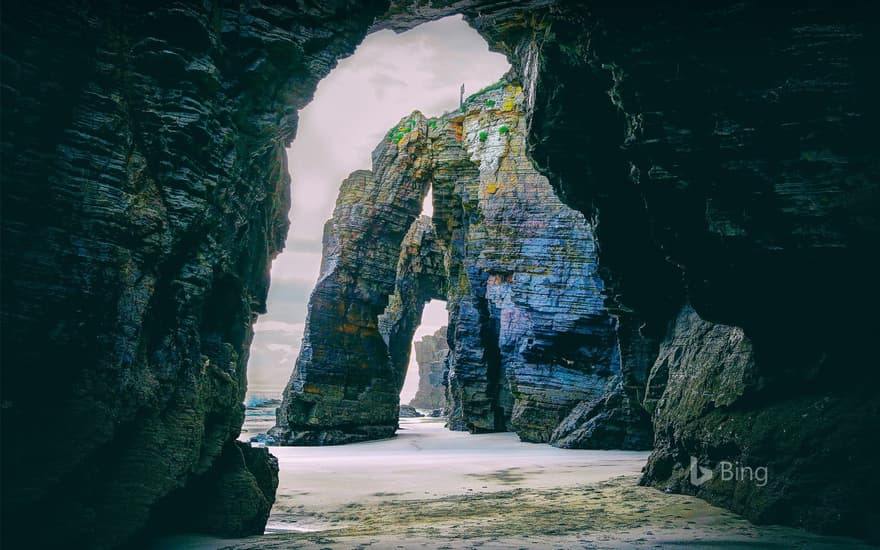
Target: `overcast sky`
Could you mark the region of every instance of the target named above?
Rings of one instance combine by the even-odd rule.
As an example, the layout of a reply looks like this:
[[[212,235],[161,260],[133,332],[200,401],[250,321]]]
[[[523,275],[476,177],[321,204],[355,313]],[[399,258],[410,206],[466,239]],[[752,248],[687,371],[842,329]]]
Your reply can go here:
[[[313,101],[300,112],[297,136],[287,154],[292,177],[291,226],[285,251],[273,262],[267,313],[256,322],[249,369],[250,389],[258,391],[280,391],[290,376],[301,342],[308,298],[320,272],[322,225],[331,216],[341,181],[356,169],[370,169],[371,152],[389,129],[415,109],[430,117],[458,108],[460,86],[464,82],[466,96],[498,80],[510,68],[504,55],[489,52],[486,42],[457,15],[420,26],[403,34],[383,31],[369,35],[352,56],[343,60],[318,86]],[[447,322],[445,303],[433,302],[427,308],[416,338],[432,333]],[[408,376],[402,396],[405,404],[415,392],[417,377]]]

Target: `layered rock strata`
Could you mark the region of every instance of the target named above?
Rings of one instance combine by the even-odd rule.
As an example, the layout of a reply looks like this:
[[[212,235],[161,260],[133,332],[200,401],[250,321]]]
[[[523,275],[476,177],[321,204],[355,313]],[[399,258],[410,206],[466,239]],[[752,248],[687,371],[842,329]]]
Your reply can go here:
[[[2,226],[3,543],[105,547],[122,544],[160,512],[164,498],[213,468],[240,426],[244,364],[252,314],[263,309],[267,261],[283,243],[287,194],[282,147],[294,134],[296,115],[337,58],[353,50],[370,25],[401,30],[458,11],[511,61],[523,88],[530,154],[566,204],[583,212],[594,224],[608,311],[616,318],[623,384],[653,410],[658,444],[645,482],[693,493],[699,489],[678,482],[690,457],[751,461],[750,454],[777,434],[781,494],[796,495],[797,505],[718,484],[698,494],[756,519],[865,535],[878,523],[872,502],[878,490],[870,444],[880,420],[872,333],[875,325],[859,314],[877,310],[878,157],[872,136],[877,117],[876,19],[865,4],[824,0],[796,5],[733,1],[696,8],[666,1],[633,9],[572,2],[332,2],[292,7],[287,2],[255,1],[233,7],[183,1],[160,5],[33,2],[3,6]],[[682,380],[664,401],[668,367],[649,369],[671,335],[706,323],[741,331],[751,345],[758,385],[740,385],[740,398],[686,406],[712,379]],[[682,356],[703,357],[704,338],[678,338]],[[722,379],[718,366],[742,371],[707,353],[717,363],[690,366]],[[454,215],[435,221],[439,236],[457,232]],[[678,322],[688,302],[703,322]],[[442,169],[434,173],[435,196],[443,184]],[[459,316],[478,319],[479,304]],[[39,391],[44,406],[27,407]]]
[[[877,49],[876,14],[864,4],[819,2],[806,7],[735,1],[696,9],[662,1],[635,13],[608,6],[567,4],[541,9],[520,24],[473,20],[490,42],[506,44],[531,99],[531,155],[566,202],[596,220],[601,275],[607,286],[609,311],[635,330],[620,331],[622,354],[649,359],[639,369],[654,367],[643,393],[654,417],[656,446],[643,482],[703,496],[761,522],[778,522],[877,537],[872,501],[879,487],[868,443],[880,422],[880,394],[870,335],[876,323],[863,319],[880,305],[878,265],[872,259],[880,241],[880,154],[868,147],[878,115],[875,96],[880,84],[869,60]],[[720,461],[770,469],[770,482],[763,488],[736,482],[696,486],[682,479],[692,457],[717,470]],[[704,332],[748,339],[753,364],[741,365],[742,355]],[[672,362],[658,350],[674,341],[681,357]],[[682,307],[692,307],[701,321],[682,321]],[[852,475],[840,476],[841,462]]]
[[[326,2],[308,7],[257,2],[227,7],[218,2],[102,3],[63,1],[4,4],[2,23],[2,351],[3,546],[108,548],[123,545],[143,529],[173,495],[197,485],[211,490],[191,493],[173,528],[242,535],[262,532],[274,494],[272,458],[266,453],[243,451],[234,442],[241,428],[252,321],[265,309],[269,262],[284,245],[290,189],[284,150],[296,131],[296,112],[309,101],[315,86],[341,56],[350,53],[385,5],[368,2]]]
[[[356,171],[342,183],[333,216],[325,225],[323,258],[319,279],[309,301],[307,322],[301,351],[277,413],[277,425],[268,433],[281,445],[329,445],[392,436],[397,428],[399,398],[415,324],[427,299],[421,301],[417,318],[411,308],[417,298],[418,275],[397,285],[398,267],[413,274],[443,259],[419,258],[420,241],[431,229],[416,222],[428,189],[427,120],[416,113],[401,123],[406,133],[397,141],[386,139],[373,153],[373,171]],[[385,331],[380,331],[380,317],[389,305],[400,313],[386,323]],[[392,293],[397,301],[388,304]],[[396,342],[402,338],[406,347]]]
[[[501,83],[469,98],[461,114],[444,117],[438,127],[451,163],[457,163],[461,154],[477,167],[471,178],[456,177],[454,196],[462,212],[446,224],[452,227],[451,241],[462,240],[461,248],[450,247],[450,343],[449,380],[450,426],[477,432],[512,429],[525,441],[552,442],[555,429],[579,407],[593,410],[612,394],[622,390],[620,356],[615,323],[604,308],[604,287],[597,271],[597,258],[592,227],[580,213],[562,204],[545,178],[536,171],[526,155],[526,96],[518,85]],[[646,415],[637,412],[626,416],[637,421],[619,429],[624,435],[629,429],[644,434],[633,439],[637,447],[651,444]],[[583,439],[571,438],[563,443],[572,446],[594,446],[587,433]],[[623,438],[602,443],[621,447],[629,442]],[[443,166],[443,156],[436,163]]]
[[[520,86],[502,82],[470,97],[460,110],[429,121],[416,112],[392,129],[375,152],[373,172],[356,172],[342,185],[336,211],[327,227],[322,275],[311,299],[305,341],[271,435],[282,444],[334,444],[390,436],[396,427],[398,396],[409,359],[411,340],[425,303],[432,298],[448,299],[450,316],[447,388],[450,428],[476,432],[514,430],[525,441],[553,442],[566,446],[647,448],[651,442],[648,418],[634,396],[626,398],[614,319],[604,310],[603,284],[597,273],[596,251],[590,225],[581,214],[563,205],[525,155],[524,97]],[[434,219],[412,220],[428,185],[434,185]],[[569,428],[553,439],[560,422]],[[577,430],[586,421],[600,427]],[[412,223],[406,236],[401,233],[407,223]]]
[[[413,344],[419,373],[419,385],[415,395],[409,404],[414,407],[425,409],[444,409],[446,405],[446,383],[448,374],[447,361],[449,350],[446,334],[449,328],[445,326],[439,329],[433,334],[426,335]]]

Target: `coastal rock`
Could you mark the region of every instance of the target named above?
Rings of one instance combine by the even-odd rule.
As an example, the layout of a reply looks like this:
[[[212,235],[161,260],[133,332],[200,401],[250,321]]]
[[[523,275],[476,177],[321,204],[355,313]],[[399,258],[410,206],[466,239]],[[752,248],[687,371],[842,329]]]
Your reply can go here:
[[[240,537],[262,531],[274,502],[278,481],[278,461],[266,448],[255,448],[237,440],[228,444],[207,474],[194,478],[183,490],[172,494],[161,502],[158,513],[151,520],[160,532],[213,532],[226,537]]]
[[[627,396],[617,340],[617,321],[607,313],[591,226],[581,214],[564,205],[525,155],[524,95],[519,85],[501,82],[469,97],[460,110],[427,121],[418,111],[400,122],[374,151],[372,172],[357,171],[342,184],[336,210],[325,232],[322,274],[310,301],[305,341],[270,435],[285,445],[328,445],[388,437],[396,430],[398,402],[415,329],[426,301],[446,298],[450,312],[449,347],[445,360],[437,357],[435,384],[443,383],[450,427],[478,432],[514,430],[525,441],[558,443],[567,447],[650,447],[650,424],[637,395]],[[429,185],[433,188],[434,218],[414,218]],[[567,429],[554,440],[554,431],[565,418]],[[578,430],[587,420],[602,429]],[[431,383],[431,371],[422,380]]]
[[[502,429],[515,422],[530,437],[579,446],[581,438],[607,440],[592,419],[613,418],[604,404],[623,396],[653,412],[657,444],[644,482],[672,490],[690,491],[681,471],[691,455],[714,465],[722,458],[754,465],[767,458],[781,501],[737,484],[714,484],[698,494],[756,519],[866,536],[877,524],[873,443],[880,412],[872,314],[880,309],[878,242],[877,78],[874,63],[880,37],[870,7],[826,1],[780,6],[748,0],[693,7],[664,0],[634,11],[609,5],[553,2],[326,2],[306,5],[257,0],[234,6],[188,2],[112,5],[64,1],[8,3],[3,13],[2,269],[3,544],[103,548],[125,545],[162,512],[164,500],[216,468],[241,426],[250,325],[265,306],[268,262],[283,246],[289,198],[283,147],[295,134],[296,116],[338,58],[351,52],[370,27],[402,30],[457,11],[514,65],[511,75],[523,85],[518,131],[528,135],[527,153],[564,203],[588,219],[604,297],[605,314],[619,349],[616,374],[581,400],[554,402],[576,378],[525,376],[524,392],[509,382],[528,363],[515,348],[519,317],[498,315],[525,311],[502,272],[490,278],[464,249],[481,196],[457,194],[458,182],[482,179],[478,132],[465,149],[443,146],[433,178],[436,233],[447,254],[448,293],[459,295],[450,324],[450,345],[460,367],[449,375],[450,424],[476,431]],[[743,352],[733,364],[715,352],[731,337]],[[443,141],[451,145],[466,129],[450,119]],[[485,126],[487,149],[497,150],[496,127]],[[28,407],[38,390],[43,407]],[[514,362],[502,369],[502,352]],[[522,405],[514,415],[514,390]]]
[[[327,2],[308,6],[255,2],[226,7],[210,2],[99,4],[64,1],[19,3],[3,7],[2,240],[2,352],[3,546],[111,548],[128,544],[160,510],[162,500],[206,475],[225,475],[215,464],[240,434],[246,385],[245,371],[254,318],[265,309],[269,262],[282,249],[288,227],[289,187],[284,148],[295,135],[297,114],[338,57],[350,53],[385,6],[374,3]],[[243,510],[237,533],[261,534],[264,504]],[[260,453],[244,463],[246,468],[271,465],[268,454]],[[208,533],[227,531],[223,524],[192,521]],[[37,394],[42,406],[29,406]],[[195,517],[197,508],[180,511]]]
[[[333,216],[325,225],[323,259],[318,283],[310,298],[304,338],[301,351],[277,412],[276,426],[268,433],[283,445],[332,445],[393,436],[397,426],[399,400],[413,332],[423,304],[431,299],[433,293],[419,301],[419,293],[410,292],[420,285],[422,272],[429,280],[437,263],[442,266],[442,255],[429,253],[431,228],[417,222],[428,187],[427,120],[417,112],[402,122],[394,138],[386,138],[373,153],[373,171],[356,171],[342,183]],[[383,321],[384,330],[380,330],[380,317],[388,307],[398,309],[393,319]],[[413,276],[398,285],[398,263],[402,271]],[[399,345],[397,335],[401,333],[406,346]],[[417,301],[420,305],[417,312],[410,308]],[[421,261],[421,250],[428,256]],[[388,303],[393,294],[397,301]]]
[[[611,6],[556,5],[537,9],[533,19],[504,25],[474,17],[475,26],[493,43],[505,44],[530,99],[530,155],[566,203],[595,220],[601,278],[606,284],[608,311],[621,322],[618,331],[624,367],[650,378],[639,392],[653,416],[656,446],[644,483],[700,495],[757,521],[786,523],[825,531],[877,536],[872,502],[880,481],[871,474],[874,453],[865,447],[880,424],[880,372],[873,367],[875,322],[865,319],[880,308],[880,267],[873,259],[880,244],[880,175],[877,151],[869,148],[876,125],[878,78],[867,61],[879,45],[875,18],[868,8],[823,1],[804,8],[747,1],[692,8],[670,2],[655,3],[636,14]],[[763,493],[741,483],[715,483],[698,491],[681,477],[692,456],[709,461],[769,465],[772,489]],[[707,337],[705,323],[750,343],[752,367],[731,365],[742,358],[713,352],[724,337]],[[678,341],[676,348],[688,367],[665,358],[658,345]],[[702,321],[683,323],[682,304],[689,304]],[[730,402],[716,403],[700,394],[723,389]]]
[[[443,409],[446,405],[447,358],[449,351],[446,335],[448,327],[444,326],[431,335],[426,335],[414,343],[414,347],[419,371],[419,385],[415,395],[409,404],[414,407],[425,409]]]
[[[408,405],[400,405],[399,416],[401,418],[418,418],[426,416],[418,411],[417,411],[415,407]]]
[[[458,284],[449,283],[450,341],[449,377],[450,427],[478,432],[512,429],[525,441],[552,442],[553,432],[578,404],[600,400],[620,386],[621,368],[615,320],[606,312],[604,286],[599,274],[592,226],[580,213],[564,205],[526,155],[527,99],[520,85],[503,82],[468,98],[461,115],[450,119],[450,125],[462,124],[461,148],[477,168],[476,178],[456,178],[457,192],[465,214],[448,225],[459,226],[464,246],[459,259],[451,248]],[[651,431],[646,417],[637,417],[642,425],[632,425],[633,430]]]
[[[779,394],[779,388],[762,372],[755,343],[740,328],[704,321],[691,306],[684,306],[672,324],[651,374],[667,380],[664,391],[654,405],[655,447],[647,465],[642,483],[671,491],[692,494],[721,504],[761,523],[795,523],[837,532],[841,520],[849,522],[868,516],[864,507],[872,497],[870,478],[873,466],[854,459],[872,451],[874,442],[857,438],[861,426],[878,422],[878,403],[867,396],[863,403],[854,404],[830,395]],[[705,483],[693,484],[690,477],[691,457],[702,467],[714,471],[714,477]],[[803,473],[833,471],[845,463],[847,473],[831,485],[818,476],[804,480]],[[760,478],[749,472],[738,479],[725,479],[722,473],[723,461],[750,472],[764,471]],[[830,509],[841,515],[827,517]]]

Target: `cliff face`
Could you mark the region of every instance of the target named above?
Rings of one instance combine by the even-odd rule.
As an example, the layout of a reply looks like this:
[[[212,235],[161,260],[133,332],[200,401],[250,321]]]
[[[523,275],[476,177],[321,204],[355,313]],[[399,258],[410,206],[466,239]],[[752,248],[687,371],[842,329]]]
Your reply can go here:
[[[310,301],[306,337],[271,436],[284,445],[334,444],[393,435],[396,425],[399,395],[408,362],[412,338],[425,303],[434,297],[448,300],[450,317],[447,395],[450,428],[477,432],[513,429],[523,440],[559,443],[563,446],[648,448],[651,439],[647,415],[633,396],[626,397],[614,320],[606,313],[591,228],[581,214],[563,205],[525,155],[525,122],[521,87],[503,82],[469,98],[461,110],[429,121],[416,112],[392,129],[374,153],[373,172],[357,172],[344,182],[325,237],[322,275]],[[434,185],[435,218],[414,220],[428,185]],[[567,427],[554,439],[554,431],[562,422]]]
[[[288,199],[283,147],[295,134],[295,117],[338,56],[350,53],[371,24],[402,29],[458,11],[496,48],[507,53],[524,88],[518,131],[527,133],[530,154],[564,203],[583,213],[590,222],[608,318],[615,319],[620,378],[602,398],[559,407],[526,376],[518,407],[511,405],[516,369],[498,369],[503,350],[515,365],[527,362],[508,345],[522,339],[512,300],[523,281],[484,277],[458,248],[471,226],[462,208],[479,206],[481,195],[455,199],[455,177],[483,178],[478,156],[500,137],[487,125],[487,146],[471,133],[466,150],[440,148],[448,160],[433,171],[437,236],[457,262],[447,262],[450,280],[488,291],[485,295],[455,290],[462,298],[451,329],[461,368],[456,375],[460,425],[490,430],[513,422],[536,437],[596,439],[616,409],[614,400],[635,399],[652,411],[657,443],[644,482],[702,496],[754,518],[864,535],[877,522],[873,502],[878,490],[871,446],[880,417],[871,323],[858,314],[878,310],[878,156],[873,137],[877,117],[876,19],[858,6],[824,1],[764,8],[749,0],[684,11],[678,2],[622,11],[571,2],[408,2],[388,8],[385,2],[325,2],[306,8],[256,0],[231,9],[217,2],[107,5],[84,2],[19,3],[3,7],[2,226],[3,542],[100,547],[120,545],[164,510],[181,510],[176,527],[216,529],[223,522],[254,533],[271,499],[272,461],[232,443],[239,429],[250,323],[264,307],[268,261],[283,244]],[[682,478],[691,455],[715,470],[721,459],[770,468],[770,484],[761,490],[735,483],[692,486]],[[212,493],[204,484],[229,477],[250,509],[225,507],[225,480]],[[196,509],[228,511],[203,522]],[[573,407],[555,429],[548,420]],[[43,407],[28,406],[38,391]]]
[[[446,380],[448,375],[447,360],[449,349],[446,337],[448,327],[444,326],[431,335],[426,335],[414,343],[414,347],[419,371],[419,383],[417,393],[409,404],[414,407],[426,409],[444,409],[446,405]]]
[[[265,308],[269,260],[281,250],[286,235],[289,185],[283,148],[295,135],[296,110],[307,103],[318,80],[361,39],[379,7],[369,3],[328,2],[308,9],[252,3],[228,10],[218,2],[128,3],[22,2],[3,7],[2,242],[2,357],[3,541],[13,548],[25,536],[29,547],[108,547],[122,544],[145,526],[151,514],[174,502],[188,501],[175,528],[241,535],[261,532],[274,496],[274,458],[234,443],[242,423],[245,373],[253,319]],[[226,506],[216,498],[232,488],[237,506]]]
[[[643,482],[706,497],[756,520],[867,534],[877,520],[870,503],[878,487],[867,442],[880,422],[880,399],[868,333],[876,323],[864,321],[856,310],[876,311],[878,267],[872,259],[878,244],[879,165],[877,151],[868,147],[877,116],[878,77],[870,67],[877,47],[876,18],[866,7],[819,2],[806,7],[771,7],[750,1],[693,10],[662,2],[635,15],[609,7],[562,5],[536,10],[533,19],[522,24],[474,21],[491,43],[507,45],[531,99],[531,155],[565,201],[596,220],[599,261],[609,297],[608,310],[621,320],[621,351],[651,369],[650,385],[641,390],[654,419],[656,445]],[[765,487],[718,480],[721,460],[753,468],[768,465],[770,481]],[[691,456],[716,472],[715,482],[699,486],[683,481]],[[846,479],[841,479],[840,464],[846,464]]]
[[[597,259],[592,227],[580,213],[562,204],[545,178],[535,170],[525,153],[527,114],[526,97],[518,85],[500,85],[470,97],[461,115],[444,117],[457,134],[442,136],[452,159],[463,153],[478,169],[470,178],[456,177],[452,201],[460,213],[445,224],[451,230],[450,245],[450,344],[449,375],[450,427],[478,432],[511,429],[526,441],[563,443],[567,446],[603,446],[644,447],[650,444],[646,414],[625,415],[634,422],[619,426],[617,441],[593,442],[590,431],[562,442],[554,439],[554,431],[577,408],[594,411],[612,393],[620,391],[621,367],[615,322],[604,309],[604,285],[597,272]],[[451,199],[446,191],[435,195],[440,202]]]
[[[268,434],[282,445],[331,445],[392,436],[397,426],[399,398],[408,359],[410,343],[424,304],[434,296],[421,296],[422,271],[430,279],[432,266],[442,262],[442,254],[431,254],[432,230],[429,223],[416,221],[429,186],[425,138],[428,122],[416,113],[404,123],[406,135],[396,141],[386,140],[373,152],[373,171],[357,171],[342,183],[333,216],[325,226],[323,257],[320,278],[311,296],[302,349],[277,413],[277,424]],[[398,284],[398,270],[407,280]],[[379,317],[390,308],[381,326]]]

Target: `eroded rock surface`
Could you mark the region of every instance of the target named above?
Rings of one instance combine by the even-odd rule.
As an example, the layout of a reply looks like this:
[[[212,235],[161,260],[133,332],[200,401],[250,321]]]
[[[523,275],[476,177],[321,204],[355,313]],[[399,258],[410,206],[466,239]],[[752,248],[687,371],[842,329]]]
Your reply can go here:
[[[397,427],[399,396],[407,362],[389,354],[396,347],[389,343],[389,329],[381,333],[379,317],[389,305],[389,297],[397,291],[397,301],[411,306],[414,297],[409,294],[409,283],[418,284],[418,276],[404,283],[405,290],[397,285],[398,263],[406,264],[406,255],[400,254],[406,237],[421,237],[425,231],[411,230],[419,215],[428,187],[429,160],[426,154],[427,120],[415,113],[400,124],[407,128],[398,140],[387,139],[373,152],[373,171],[355,171],[342,184],[333,217],[325,225],[323,258],[319,280],[310,300],[303,345],[277,413],[277,424],[269,433],[282,445],[332,445],[393,436]],[[413,312],[400,310],[401,322],[412,324],[404,353],[407,360],[414,327],[412,323]],[[416,242],[407,242],[404,251],[421,245]]]
[[[452,241],[462,239],[462,249],[450,248],[450,362],[449,379],[450,425],[455,428],[482,431],[513,429],[525,441],[552,442],[554,430],[578,406],[592,408],[620,390],[621,367],[615,321],[604,308],[604,285],[598,274],[597,257],[592,227],[582,214],[564,205],[526,156],[527,98],[518,85],[503,83],[469,98],[462,114],[449,118],[449,124],[456,129],[461,125],[461,140],[446,144],[447,149],[463,148],[467,159],[477,166],[476,178],[457,178],[455,192],[462,214],[446,223],[452,227]],[[563,443],[572,446],[619,446],[628,443],[623,439],[593,443],[586,432],[581,440],[574,436]],[[620,429],[649,432],[646,414],[626,416],[637,421]]]
[[[865,447],[880,424],[880,395],[871,334],[877,324],[863,315],[880,307],[878,264],[872,260],[880,242],[878,151],[867,148],[876,127],[878,78],[870,60],[878,47],[876,12],[865,5],[818,2],[807,7],[735,1],[694,9],[662,1],[635,13],[614,7],[558,4],[520,26],[485,23],[480,32],[508,45],[532,102],[530,142],[534,159],[567,203],[595,218],[601,272],[609,298],[607,306],[622,321],[621,348],[623,356],[650,358],[661,342],[677,341],[681,358],[670,362],[661,355],[643,392],[654,417],[657,446],[644,482],[698,494],[764,522],[779,522],[877,537],[872,501],[880,478],[870,475],[874,453]],[[692,455],[715,467],[721,461],[770,467],[770,490],[733,482],[698,488],[681,480]],[[754,366],[745,367],[705,331],[747,338]],[[702,321],[684,323],[679,311],[689,303]],[[845,480],[834,463],[847,463]],[[719,388],[726,388],[723,401],[715,402]],[[673,373],[691,373],[673,381]]]
[[[410,402],[411,406],[423,409],[442,409],[446,407],[446,381],[448,372],[447,361],[449,350],[446,334],[448,330],[448,326],[443,326],[433,334],[426,335],[413,343],[419,372],[419,384],[416,394]]]
[[[384,4],[365,2],[325,2],[308,7],[257,2],[225,7],[216,2],[182,2],[105,4],[59,1],[4,4],[2,27],[2,352],[3,546],[106,548],[125,544],[143,528],[164,499],[207,475],[247,480],[249,470],[270,468],[271,458],[262,452],[227,473],[225,455],[242,427],[245,373],[253,319],[265,309],[269,262],[283,246],[288,224],[289,186],[284,149],[296,130],[296,114],[338,57],[352,51]],[[261,533],[272,491],[236,491],[243,513],[236,534]],[[229,533],[227,526],[198,519],[196,508],[184,509],[177,527]]]
[[[445,382],[450,428],[476,432],[514,430],[524,441],[552,442],[571,447],[609,447],[648,448],[651,428],[636,395],[626,397],[614,319],[607,313],[591,226],[580,213],[564,205],[525,155],[526,123],[522,87],[501,82],[468,98],[462,109],[428,121],[416,112],[392,129],[374,153],[373,172],[356,172],[343,183],[336,210],[325,235],[322,275],[311,299],[305,341],[271,435],[283,444],[334,444],[392,436],[396,427],[398,397],[409,358],[411,340],[425,303],[433,298],[447,299],[450,315],[448,366]],[[434,219],[414,218],[428,185],[433,185]],[[553,433],[564,419],[567,429],[556,438]],[[588,420],[600,429],[578,429]]]
[[[337,58],[351,51],[371,25],[402,29],[458,11],[496,48],[507,53],[524,88],[523,109],[530,153],[564,202],[591,220],[609,317],[616,318],[622,388],[653,412],[658,445],[645,482],[695,492],[680,480],[689,457],[753,461],[772,449],[784,499],[766,499],[738,485],[713,485],[699,494],[757,519],[865,535],[877,526],[872,448],[880,409],[873,343],[876,323],[859,315],[877,311],[878,183],[876,18],[864,4],[821,1],[788,6],[739,0],[697,8],[664,1],[634,9],[570,2],[393,2],[371,2],[323,2],[306,7],[255,1],[233,7],[181,1],[156,7],[134,2],[109,8],[82,2],[20,2],[3,6],[2,224],[3,543],[26,539],[31,546],[116,546],[132,538],[163,499],[210,470],[239,430],[250,322],[264,306],[267,263],[283,243],[288,196],[282,147],[293,137],[296,115]],[[464,202],[454,198],[456,176],[481,177],[471,157],[447,147],[433,178],[437,234],[460,259]],[[499,334],[488,301],[464,300],[455,320],[481,329],[454,336],[461,360],[494,364],[502,349],[477,347],[484,335]],[[460,387],[470,387],[471,406],[456,416],[491,430],[508,422],[496,367],[488,384],[459,372]],[[568,419],[549,436],[561,441],[606,411],[586,400],[570,409]],[[725,332],[750,345],[753,367],[728,363],[711,351]],[[448,263],[450,282],[470,280],[464,261]],[[717,387],[734,388],[721,403],[699,396]],[[666,383],[673,372],[694,372],[693,382]],[[533,433],[547,434],[548,423],[539,419]],[[727,384],[749,370],[748,384]],[[28,407],[39,390],[43,407]]]

